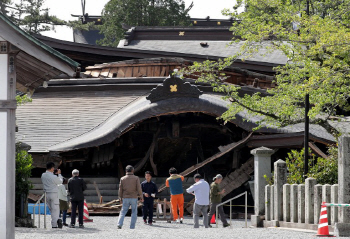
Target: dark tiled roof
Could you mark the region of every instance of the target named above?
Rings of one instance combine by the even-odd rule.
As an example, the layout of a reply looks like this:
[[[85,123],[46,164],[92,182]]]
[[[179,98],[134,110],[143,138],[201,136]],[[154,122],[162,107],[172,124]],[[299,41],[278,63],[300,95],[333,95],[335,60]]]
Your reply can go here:
[[[345,117],[340,119],[338,120],[340,121],[334,120],[330,120],[327,122],[339,132],[344,135],[350,135],[350,117]]]
[[[133,101],[146,93],[145,91],[124,91],[120,92],[112,91],[82,91],[76,92],[72,91],[64,92],[40,92],[34,94],[32,103],[28,103],[18,108],[16,113],[18,130],[17,139],[25,143],[31,145],[31,152],[47,152],[49,147],[67,140],[76,137],[93,129],[102,123],[112,115]]]
[[[127,46],[124,46],[123,39],[119,44],[118,48],[141,50],[156,51],[163,51],[180,53],[189,54],[193,54],[207,56],[222,57],[222,58],[231,56],[239,53],[242,42],[238,43],[234,43],[230,44],[230,41],[205,41],[209,45],[205,47],[201,46],[202,41],[188,40],[190,41],[182,40],[133,40],[129,42]],[[280,51],[275,51],[268,54],[264,48],[260,52],[253,57],[246,59],[246,61],[256,62],[267,63],[274,65],[285,64],[288,60],[286,56]]]

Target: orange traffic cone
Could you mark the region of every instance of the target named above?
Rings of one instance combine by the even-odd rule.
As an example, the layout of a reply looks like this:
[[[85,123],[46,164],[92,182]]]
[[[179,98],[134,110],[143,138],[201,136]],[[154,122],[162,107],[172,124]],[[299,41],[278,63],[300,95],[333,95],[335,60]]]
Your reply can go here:
[[[321,210],[320,214],[320,218],[318,228],[318,232],[316,236],[321,237],[334,237],[334,236],[329,234],[328,220],[327,213],[327,207],[325,206],[325,202],[322,202]]]
[[[214,214],[211,219],[210,222],[210,224],[215,224],[216,222],[215,217],[216,219],[215,215],[216,214]]]
[[[92,221],[94,220],[89,218],[89,214],[87,204],[85,199],[84,202],[84,206],[83,221],[86,222],[94,222]]]

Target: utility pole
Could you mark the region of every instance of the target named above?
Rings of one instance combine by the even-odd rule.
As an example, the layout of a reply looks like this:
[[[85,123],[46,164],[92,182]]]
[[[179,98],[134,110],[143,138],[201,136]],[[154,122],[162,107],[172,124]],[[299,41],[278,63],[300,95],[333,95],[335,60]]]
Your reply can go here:
[[[305,180],[307,178],[307,174],[309,170],[308,168],[309,158],[309,144],[308,146],[309,140],[309,115],[308,117],[309,109],[309,104],[310,106],[309,98],[309,94],[306,94],[305,97],[305,120],[304,139],[304,176]],[[308,17],[309,15],[309,1],[306,1],[306,13]]]

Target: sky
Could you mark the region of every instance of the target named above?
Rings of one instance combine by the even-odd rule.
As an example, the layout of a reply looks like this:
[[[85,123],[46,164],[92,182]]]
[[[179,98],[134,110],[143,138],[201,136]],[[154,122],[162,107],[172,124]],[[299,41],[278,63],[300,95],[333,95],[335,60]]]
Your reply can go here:
[[[196,18],[204,18],[208,16],[211,18],[228,18],[220,13],[225,8],[232,8],[236,0],[184,0],[187,8],[193,1],[194,6],[189,13],[191,17]],[[71,14],[78,15],[82,15],[81,0],[46,0],[45,4],[50,10],[50,15],[55,15],[60,18],[64,20],[76,20],[76,18],[72,17]],[[73,36],[72,29],[64,26],[57,26],[54,31],[46,32],[42,32],[43,35],[51,37],[62,40],[73,41]],[[91,15],[100,15],[102,10],[104,6],[109,0],[86,0],[86,8],[85,12]],[[18,2],[18,0],[14,0],[13,2]]]

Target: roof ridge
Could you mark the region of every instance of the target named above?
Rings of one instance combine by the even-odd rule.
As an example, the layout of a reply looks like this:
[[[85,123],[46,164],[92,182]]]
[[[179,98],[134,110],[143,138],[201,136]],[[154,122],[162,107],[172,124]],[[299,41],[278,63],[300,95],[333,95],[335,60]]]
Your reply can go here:
[[[39,40],[33,36],[26,32],[14,23],[6,16],[0,12],[0,18],[13,28],[15,30],[25,37],[29,40],[45,50],[49,52],[62,60],[74,67],[78,67],[80,64],[67,56],[61,53],[44,43]]]

